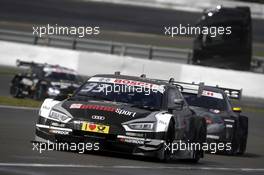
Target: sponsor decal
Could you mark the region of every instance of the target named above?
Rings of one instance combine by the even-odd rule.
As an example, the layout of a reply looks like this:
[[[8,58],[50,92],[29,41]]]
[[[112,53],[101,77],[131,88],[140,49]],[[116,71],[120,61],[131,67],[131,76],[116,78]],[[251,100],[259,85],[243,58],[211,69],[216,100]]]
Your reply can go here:
[[[43,104],[42,109],[48,110],[52,109],[48,106],[44,105]]]
[[[101,82],[117,84],[129,86],[135,86],[147,88],[151,88],[153,91],[154,89],[159,91],[162,92],[164,91],[164,86],[162,85],[155,84],[139,81],[124,79],[111,78],[101,77],[93,77],[89,79],[88,82]]]
[[[80,109],[82,105],[83,104],[71,104],[70,109]]]
[[[223,95],[220,93],[218,93],[210,91],[203,90],[202,95],[203,96],[211,97],[214,98],[223,99]]]
[[[85,122],[84,123],[83,121],[81,130],[84,131],[99,133],[101,133],[108,134],[109,132],[110,127],[106,125],[97,124]]]
[[[164,125],[168,126],[167,125],[167,122],[160,120],[159,119],[158,123]]]
[[[111,107],[98,105],[92,105],[76,104],[72,104],[70,107],[70,109],[89,109],[98,110],[102,111],[115,112],[116,108],[115,107]]]
[[[97,120],[105,120],[105,117],[103,116],[94,115],[90,118]]]
[[[209,111],[213,113],[218,114],[220,113],[220,110],[214,109],[209,109]]]
[[[233,128],[233,125],[228,124],[227,123],[226,128]]]
[[[124,115],[128,116],[133,117],[136,115],[136,112],[133,112],[126,110],[114,107],[105,106],[99,105],[92,105],[76,104],[72,104],[70,107],[70,109],[90,109],[102,111],[114,112],[120,114],[120,115]]]
[[[144,134],[142,133],[136,133],[130,132],[126,132],[127,137],[128,136],[139,137],[144,137]]]
[[[69,133],[69,131],[55,130],[52,129],[48,131],[50,132],[50,133],[64,135],[68,135]]]
[[[124,79],[116,79],[115,78],[114,83],[119,84],[121,84],[129,86],[139,86],[148,87],[150,88],[154,86],[154,84],[143,82],[130,80]]]
[[[54,122],[51,123],[52,126],[61,127],[65,127],[65,124],[61,124]]]
[[[136,112],[133,112],[121,109],[117,108],[115,112],[121,115],[125,115],[133,117],[136,115]]]
[[[206,137],[210,139],[219,139],[220,137],[216,135],[207,135]]]
[[[145,139],[141,138],[131,137],[119,135],[119,136],[116,137],[118,138],[120,142],[123,142],[135,144],[144,144]]]

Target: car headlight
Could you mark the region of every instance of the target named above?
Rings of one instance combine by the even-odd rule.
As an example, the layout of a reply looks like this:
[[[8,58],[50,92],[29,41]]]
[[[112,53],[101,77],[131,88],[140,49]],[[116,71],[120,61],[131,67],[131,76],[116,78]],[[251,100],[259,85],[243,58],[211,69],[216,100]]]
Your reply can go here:
[[[56,95],[60,94],[60,90],[52,87],[49,87],[48,90],[48,94],[51,95]]]
[[[67,122],[72,118],[68,116],[60,112],[59,112],[52,110],[49,115],[49,117],[58,121],[63,122]]]
[[[153,130],[154,124],[152,123],[131,123],[133,124],[128,124],[128,127],[133,130]]]

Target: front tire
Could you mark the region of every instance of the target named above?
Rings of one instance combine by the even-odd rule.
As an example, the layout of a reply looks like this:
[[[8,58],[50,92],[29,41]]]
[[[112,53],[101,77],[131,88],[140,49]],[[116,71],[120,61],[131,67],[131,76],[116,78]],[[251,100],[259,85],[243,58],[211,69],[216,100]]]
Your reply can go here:
[[[22,96],[21,90],[20,85],[21,87],[20,82],[20,78],[18,77],[16,77],[12,80],[10,88],[10,92],[11,96],[13,96],[15,98],[21,98]]]
[[[238,128],[240,136],[240,140],[239,144],[238,153],[236,154],[243,155],[245,153],[247,144],[248,130],[248,118],[244,116],[239,116],[239,128]]]
[[[173,142],[175,138],[175,130],[174,121],[172,120],[170,120],[169,124],[168,129],[164,137],[165,142],[167,145],[171,145]],[[161,155],[160,160],[162,160],[164,162],[169,162],[171,159],[172,153],[169,148],[169,150],[166,150],[165,148],[165,143],[164,146],[162,149],[165,149],[163,150],[162,151],[162,157]]]
[[[34,99],[37,100],[41,100],[45,99],[45,94],[46,90],[45,92],[46,88],[42,85],[38,85],[34,94]]]

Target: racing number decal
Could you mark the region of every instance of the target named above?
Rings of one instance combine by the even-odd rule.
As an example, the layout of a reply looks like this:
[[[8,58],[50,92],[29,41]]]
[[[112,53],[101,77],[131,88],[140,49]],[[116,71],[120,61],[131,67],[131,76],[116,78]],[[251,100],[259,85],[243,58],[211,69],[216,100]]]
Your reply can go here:
[[[100,133],[108,134],[109,132],[109,128],[110,128],[109,126],[97,124],[84,122],[82,125],[82,129],[80,130],[85,131]]]

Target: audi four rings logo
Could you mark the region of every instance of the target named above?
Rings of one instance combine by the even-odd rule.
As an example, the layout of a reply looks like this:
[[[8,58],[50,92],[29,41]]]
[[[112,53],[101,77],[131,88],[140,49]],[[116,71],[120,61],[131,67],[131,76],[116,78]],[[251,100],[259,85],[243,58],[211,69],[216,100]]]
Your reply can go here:
[[[92,119],[99,120],[105,120],[105,117],[104,116],[100,116],[94,115],[93,114]]]

